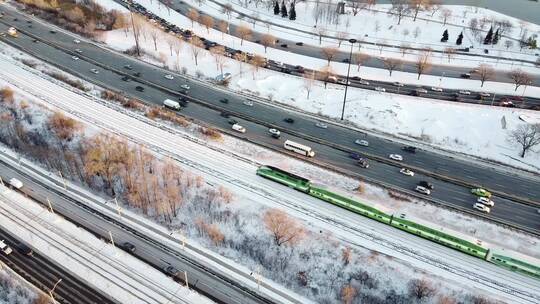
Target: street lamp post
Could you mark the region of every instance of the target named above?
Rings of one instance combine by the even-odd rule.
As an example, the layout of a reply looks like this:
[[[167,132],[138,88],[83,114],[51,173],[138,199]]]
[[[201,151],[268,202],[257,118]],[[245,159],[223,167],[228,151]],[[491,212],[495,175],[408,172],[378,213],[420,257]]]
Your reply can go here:
[[[57,303],[56,302],[53,295],[54,293],[54,291],[57,286],[62,280],[62,278],[60,278],[54,285],[52,289],[49,292],[49,294],[51,298],[53,301],[53,303]]]
[[[349,57],[347,74],[345,84],[345,89],[343,103],[341,117],[341,121],[342,119],[343,121],[345,108],[347,93],[349,81],[350,69],[352,58],[353,45],[358,41],[355,39],[349,39],[351,46]]]

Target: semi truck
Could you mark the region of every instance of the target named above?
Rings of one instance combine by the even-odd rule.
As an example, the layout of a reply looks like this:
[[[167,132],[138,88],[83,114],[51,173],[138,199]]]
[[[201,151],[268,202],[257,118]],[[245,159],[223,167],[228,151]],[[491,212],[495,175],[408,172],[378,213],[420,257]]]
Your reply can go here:
[[[181,109],[181,107],[179,103],[175,101],[169,99],[165,99],[163,102],[163,105],[168,108],[175,110],[177,110],[177,111]]]

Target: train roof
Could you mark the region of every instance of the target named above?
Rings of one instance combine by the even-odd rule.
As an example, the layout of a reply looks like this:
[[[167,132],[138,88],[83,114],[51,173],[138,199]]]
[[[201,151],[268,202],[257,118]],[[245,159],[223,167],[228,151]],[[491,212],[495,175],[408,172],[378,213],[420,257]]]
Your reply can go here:
[[[266,167],[270,169],[281,173],[287,175],[304,182],[309,183],[310,181],[310,180],[300,176],[286,171],[276,167],[269,165],[265,165],[262,167]]]

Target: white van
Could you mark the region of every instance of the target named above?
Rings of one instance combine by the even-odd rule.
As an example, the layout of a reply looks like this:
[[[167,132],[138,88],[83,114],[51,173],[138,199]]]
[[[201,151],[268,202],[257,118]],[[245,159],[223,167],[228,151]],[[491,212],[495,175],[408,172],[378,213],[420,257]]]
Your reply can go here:
[[[21,189],[23,187],[23,183],[19,180],[15,178],[11,178],[9,181],[9,183],[13,188],[17,189]]]
[[[6,254],[6,255],[10,255],[8,254],[12,253],[12,249],[6,244],[4,240],[1,240],[0,243],[0,250]]]
[[[246,131],[246,129],[242,126],[238,124],[233,124],[232,127],[232,129],[236,131],[241,133],[245,133]]]
[[[168,108],[176,110],[180,110],[181,108],[180,104],[177,102],[169,99],[165,99],[163,103],[164,106]]]

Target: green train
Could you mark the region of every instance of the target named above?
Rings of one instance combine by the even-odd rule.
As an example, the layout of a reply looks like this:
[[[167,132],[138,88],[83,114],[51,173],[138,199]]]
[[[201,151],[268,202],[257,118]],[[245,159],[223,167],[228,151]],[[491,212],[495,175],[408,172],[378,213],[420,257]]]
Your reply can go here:
[[[337,206],[344,208],[372,219],[416,235],[418,236],[482,259],[505,268],[540,279],[540,267],[531,264],[517,259],[492,252],[489,248],[485,248],[481,245],[456,237],[436,229],[431,228],[397,216],[387,214],[377,209],[352,199],[340,195],[324,189],[313,186],[311,182],[307,179],[272,166],[260,166],[257,170],[257,175],[285,185]]]

